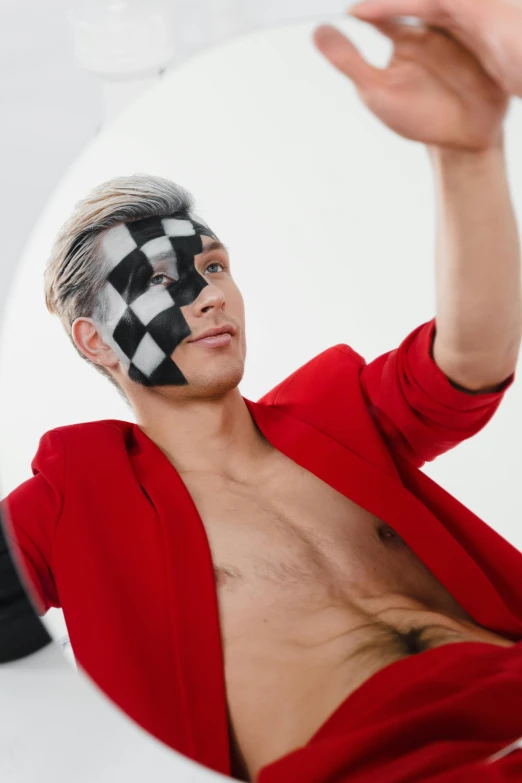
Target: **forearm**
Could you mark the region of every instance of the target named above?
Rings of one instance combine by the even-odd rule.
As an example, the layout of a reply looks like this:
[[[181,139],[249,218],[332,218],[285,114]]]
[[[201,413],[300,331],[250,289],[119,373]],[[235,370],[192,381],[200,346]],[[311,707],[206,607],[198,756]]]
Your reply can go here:
[[[434,360],[443,372],[454,382],[471,390],[485,389],[497,385],[511,374],[515,368],[522,335],[522,295],[520,249],[518,230],[509,191],[503,149],[499,147],[481,152],[470,152],[431,147],[430,152],[436,185],[438,222],[436,261],[436,334],[433,350]]]

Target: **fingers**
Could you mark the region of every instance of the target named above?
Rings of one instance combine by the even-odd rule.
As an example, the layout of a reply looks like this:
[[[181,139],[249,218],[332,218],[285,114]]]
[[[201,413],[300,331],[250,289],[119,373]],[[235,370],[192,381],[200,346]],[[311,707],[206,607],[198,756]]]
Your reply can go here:
[[[387,37],[394,42],[396,42],[407,39],[415,39],[424,34],[426,28],[422,27],[415,27],[395,21],[378,21],[364,20],[383,35]]]
[[[353,81],[357,88],[365,89],[382,79],[382,72],[365,61],[354,45],[339,30],[329,25],[322,25],[314,31],[314,41],[318,49],[330,62],[336,68]]]
[[[357,3],[349,8],[349,14],[364,21],[374,21],[388,19],[394,17],[407,16],[416,17],[426,20],[434,16],[441,10],[442,2],[439,0],[363,0],[363,2]]]

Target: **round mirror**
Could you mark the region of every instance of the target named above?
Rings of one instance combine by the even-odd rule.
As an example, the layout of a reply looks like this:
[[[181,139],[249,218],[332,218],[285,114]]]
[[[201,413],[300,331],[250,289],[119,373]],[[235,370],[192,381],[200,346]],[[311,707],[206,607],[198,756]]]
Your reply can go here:
[[[436,229],[433,175],[425,148],[388,131],[363,105],[352,85],[319,54],[311,41],[315,22],[306,20],[238,38],[184,61],[94,139],[66,174],[30,236],[4,314],[1,349],[0,416],[3,438],[0,466],[3,495],[17,493],[11,512],[19,543],[38,574],[50,607],[42,620],[55,639],[61,639],[78,665],[126,714],[163,743],[216,772],[247,780],[261,772],[261,783],[283,779],[286,768],[277,761],[320,733],[340,705],[330,687],[314,681],[317,709],[308,712],[296,661],[301,660],[305,679],[319,631],[304,610],[331,598],[324,623],[357,595],[369,613],[372,598],[364,588],[371,572],[373,592],[396,594],[443,614],[460,640],[512,644],[522,625],[501,586],[501,575],[479,561],[494,540],[513,564],[522,545],[518,483],[521,385],[510,387],[491,421],[470,439],[421,467],[406,459],[403,446],[386,453],[390,424],[366,402],[358,380],[365,364],[395,349],[435,316],[434,262]],[[42,275],[56,235],[78,202],[103,181],[136,174],[165,178],[188,189],[196,200],[187,231],[204,238],[195,260],[214,236],[225,244],[244,303],[248,355],[241,387],[254,441],[246,448],[244,464],[228,476],[229,452],[199,470],[161,441],[168,415],[149,428],[110,383],[76,354],[60,323],[45,310]],[[42,484],[33,513],[52,507],[55,523],[35,541],[16,516],[40,437],[55,428],[32,468],[46,482],[44,462],[68,495]],[[513,105],[506,125],[508,166],[517,216],[522,207],[520,103]],[[334,19],[376,67],[386,64],[392,47],[382,35],[349,19]],[[355,665],[345,686],[356,700],[380,666]],[[464,396],[430,368],[429,376],[449,405],[464,406]],[[270,712],[283,688],[281,657],[287,656],[295,676],[275,719]],[[146,243],[130,231],[114,268]],[[336,624],[325,629],[324,654],[338,656]],[[296,729],[288,704],[297,704],[307,719]],[[253,403],[305,365],[303,369],[262,403]],[[246,479],[255,454],[259,456],[259,473]],[[304,398],[311,388],[319,396],[311,408]],[[284,651],[274,642],[284,630],[288,637]],[[406,659],[394,647],[387,664]],[[477,585],[490,595],[481,610]],[[474,514],[480,541],[472,542]],[[201,313],[217,306],[207,301]]]

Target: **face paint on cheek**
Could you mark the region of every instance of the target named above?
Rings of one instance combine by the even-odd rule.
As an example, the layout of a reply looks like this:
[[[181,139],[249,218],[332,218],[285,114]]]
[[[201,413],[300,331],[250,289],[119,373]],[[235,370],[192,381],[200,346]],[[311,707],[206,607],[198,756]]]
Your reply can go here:
[[[187,214],[163,218],[155,217],[119,225],[107,231],[103,238],[102,248],[110,269],[104,291],[108,306],[108,317],[98,325],[103,338],[115,351],[131,379],[145,386],[184,385],[188,382],[171,357],[175,349],[191,332],[180,308],[193,302],[207,284],[195,267],[194,258],[203,250],[202,235],[218,239],[208,228]],[[174,279],[170,285],[149,285],[154,275],[163,273]]]

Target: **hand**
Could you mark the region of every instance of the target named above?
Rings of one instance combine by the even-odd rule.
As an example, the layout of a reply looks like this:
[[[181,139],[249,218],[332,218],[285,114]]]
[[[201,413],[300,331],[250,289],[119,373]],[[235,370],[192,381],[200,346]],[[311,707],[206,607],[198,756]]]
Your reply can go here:
[[[504,90],[486,73],[473,55],[449,35],[439,30],[417,28],[394,21],[372,23],[378,30],[392,40],[394,47],[393,55],[387,67],[381,70],[368,64],[348,39],[334,27],[322,26],[315,31],[314,38],[317,47],[332,64],[353,81],[362,99],[371,111],[387,126],[402,136],[432,146],[462,150],[479,151],[500,145],[502,138],[502,124],[508,105],[508,97]]]
[[[397,16],[412,16],[420,19],[427,24],[445,29],[456,39],[465,45],[479,60],[491,77],[509,93],[522,97],[522,0],[368,0],[351,7],[349,13],[364,21],[373,22],[381,22]]]

